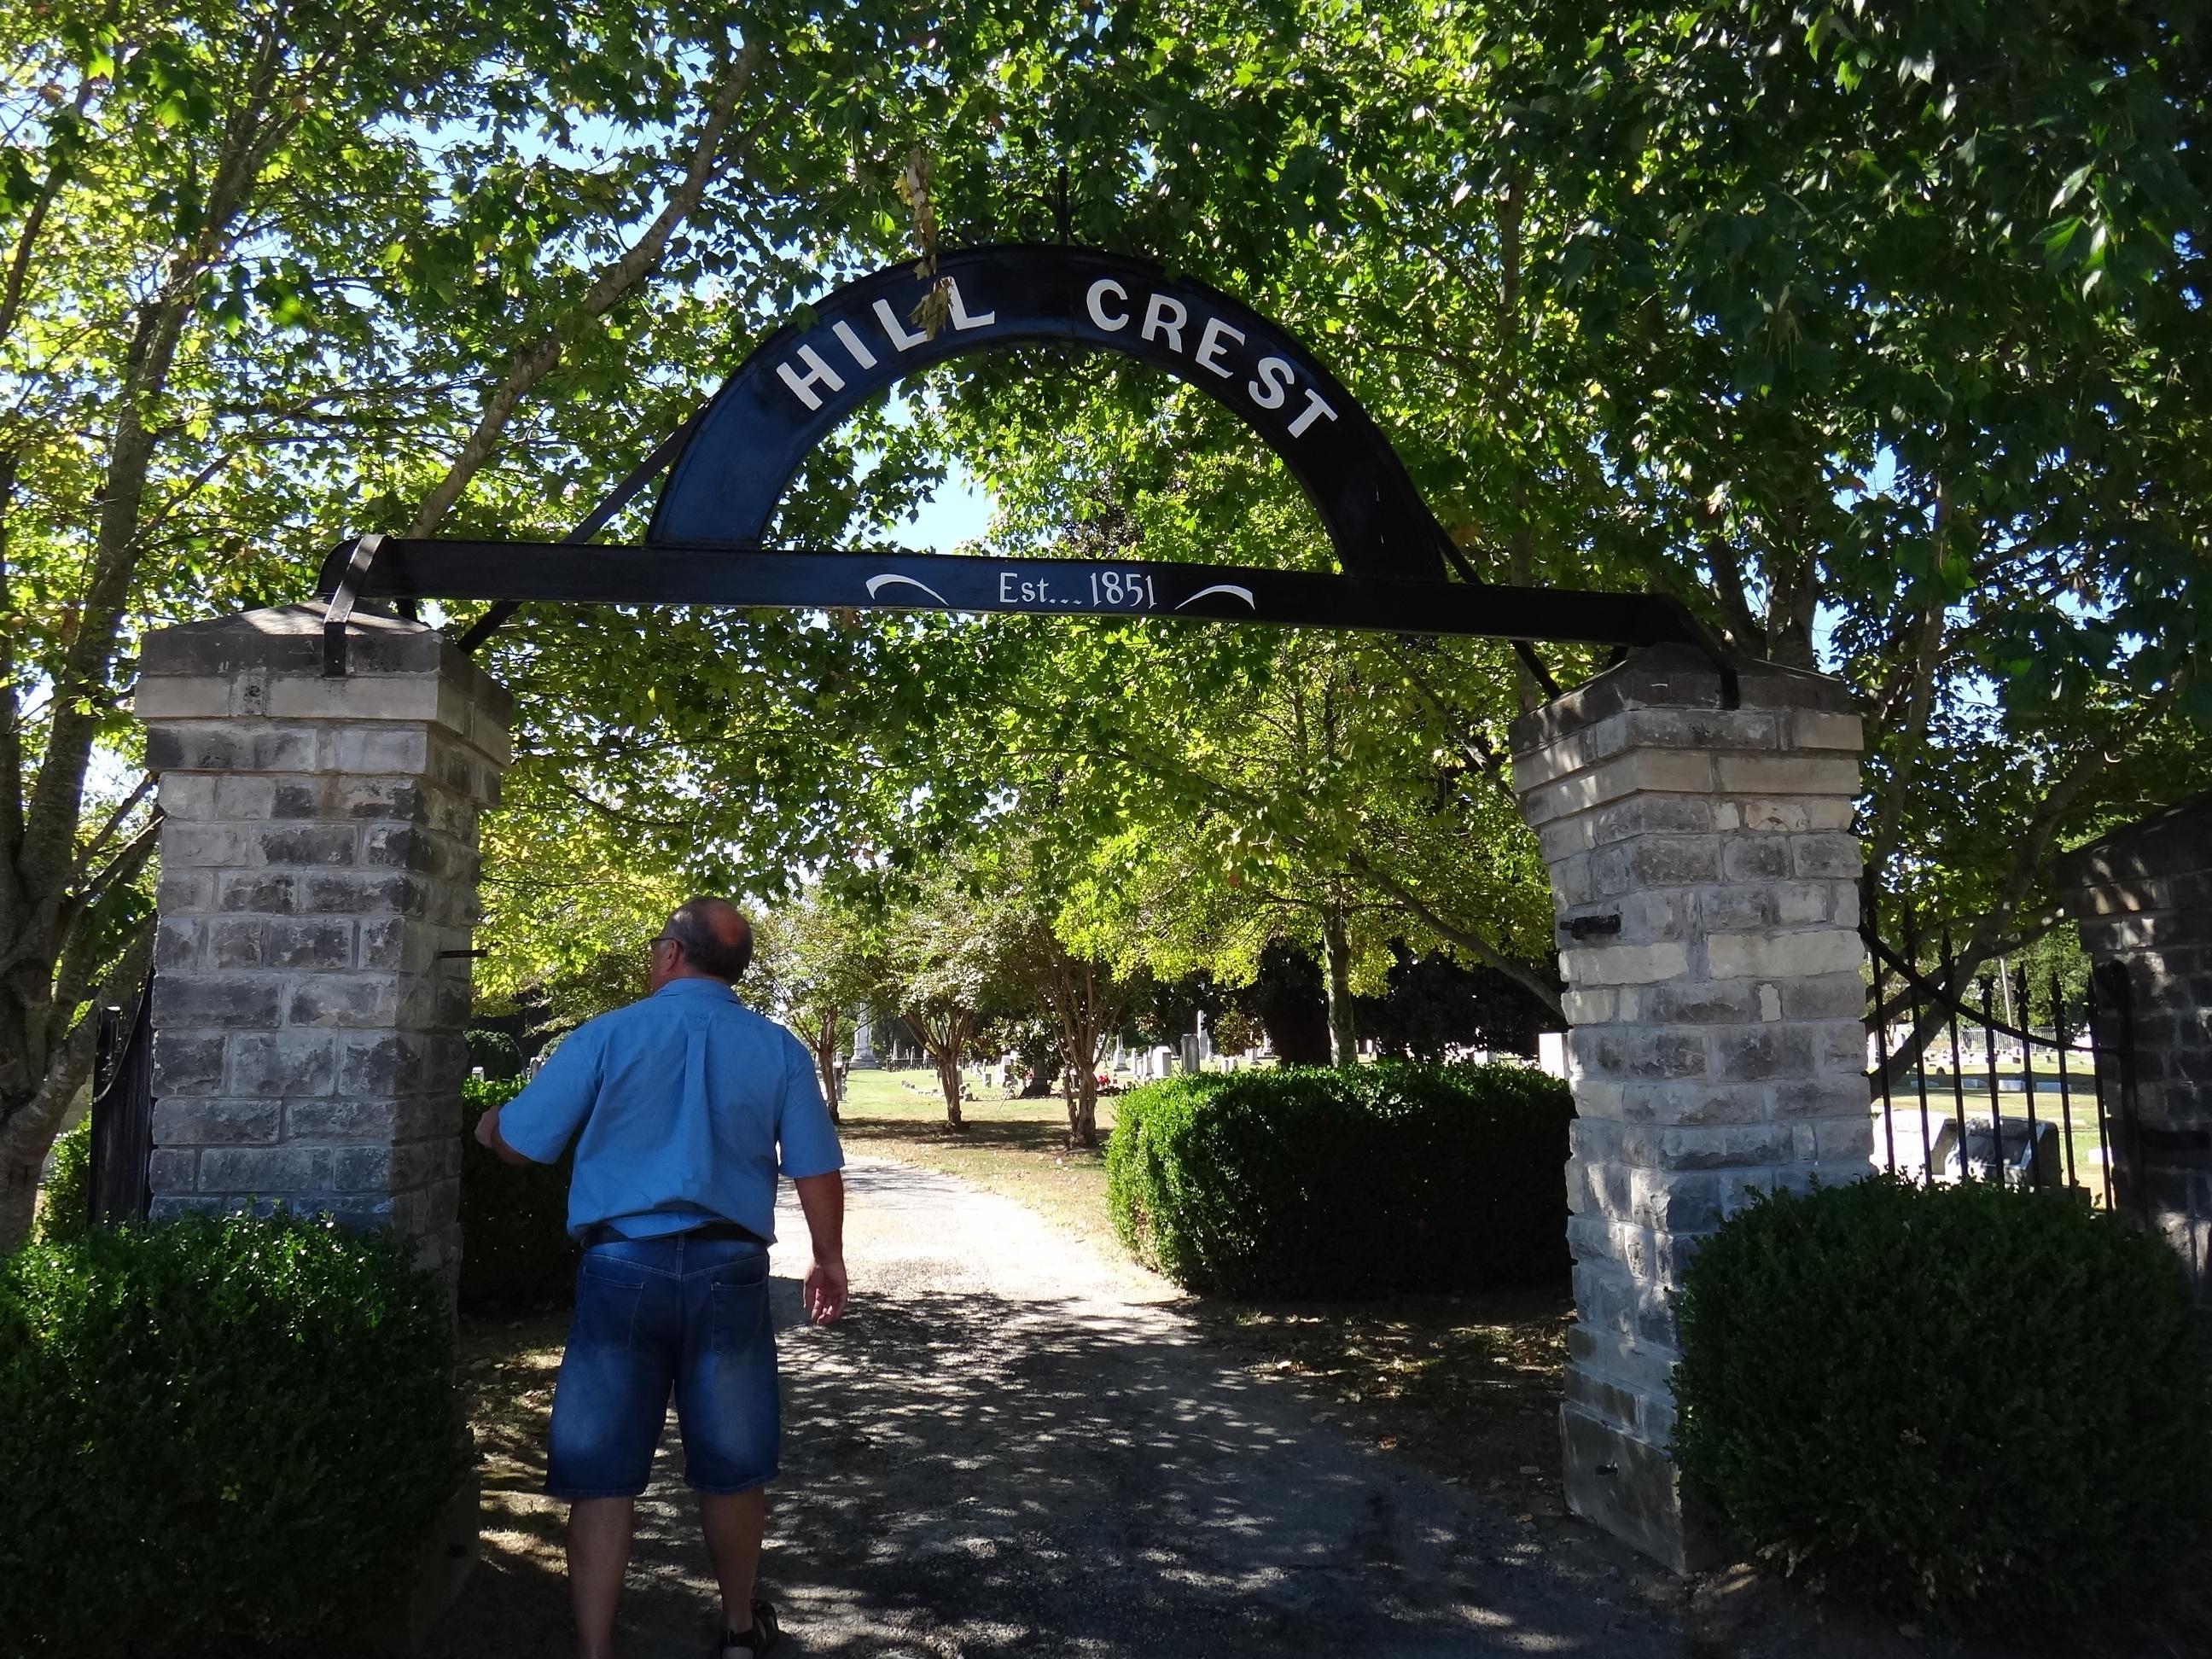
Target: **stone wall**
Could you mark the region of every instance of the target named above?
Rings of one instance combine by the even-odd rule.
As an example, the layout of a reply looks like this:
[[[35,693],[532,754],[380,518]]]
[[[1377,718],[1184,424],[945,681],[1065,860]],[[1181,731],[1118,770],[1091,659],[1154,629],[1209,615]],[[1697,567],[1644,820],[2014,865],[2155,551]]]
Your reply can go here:
[[[2081,848],[2057,863],[2057,886],[2094,964],[2126,976],[2131,1007],[2125,1030],[2115,1018],[2100,1021],[2100,1042],[2112,1050],[2128,1042],[2136,1085],[2132,1121],[2124,1106],[2115,1112],[2112,1177],[2117,1206],[2143,1218],[2172,1244],[2188,1267],[2200,1306],[2212,1307],[2212,793],[2207,793]],[[2107,1084],[2118,1079],[2118,1066],[2107,1061]]]
[[[147,639],[137,702],[163,809],[154,1026],[152,1214],[288,1205],[332,1213],[348,1225],[390,1224],[422,1240],[424,1261],[450,1274],[459,1265],[459,1089],[468,1066],[463,1030],[471,1003],[469,945],[477,915],[477,823],[509,757],[507,695],[429,628],[373,615],[356,618],[347,678],[322,677],[321,606],[299,605],[162,630]]]
[[[1670,1375],[1679,1356],[1674,1297],[1697,1243],[1758,1190],[1846,1182],[1867,1174],[1872,1149],[1857,918],[1860,848],[1849,827],[1860,781],[1861,728],[1839,682],[1753,664],[1741,672],[1741,707],[1724,710],[1715,667],[1695,652],[1655,647],[1515,724],[1514,785],[1550,868],[1560,934],[1571,1082],[1577,1109],[1568,1182],[1577,1308],[1563,1419],[1569,1504],[1680,1571],[1698,1564],[1705,1546],[1694,1516],[1684,1514],[1668,1451],[1675,1420]]]

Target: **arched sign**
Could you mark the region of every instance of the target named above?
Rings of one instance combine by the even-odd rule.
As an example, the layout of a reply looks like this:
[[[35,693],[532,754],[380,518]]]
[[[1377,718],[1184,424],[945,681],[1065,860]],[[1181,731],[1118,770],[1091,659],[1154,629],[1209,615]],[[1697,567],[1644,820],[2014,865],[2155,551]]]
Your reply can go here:
[[[758,545],[794,472],[823,436],[902,378],[953,357],[1034,342],[1063,343],[1126,355],[1175,375],[1238,414],[1280,458],[1313,503],[1348,574],[1413,580],[1443,580],[1445,538],[1389,443],[1346,388],[1291,334],[1224,294],[1146,263],[1077,248],[1015,245],[941,254],[933,280],[907,261],[836,290],[760,345],[700,415],[672,469],[647,541],[706,545]],[[915,313],[940,282],[945,313],[933,331],[917,325]]]
[[[1671,597],[1503,586],[1476,580],[1419,496],[1390,444],[1342,384],[1291,335],[1226,295],[1146,263],[1075,248],[1014,245],[941,254],[933,278],[903,263],[837,289],[763,341],[720,390],[560,544],[359,537],[334,548],[323,569],[326,673],[345,672],[347,620],[359,599],[495,600],[459,643],[471,650],[526,601],[1118,615],[1510,639],[1544,678],[1526,641],[1546,640],[1624,645],[1683,641],[1713,657],[1729,698],[1735,673],[1696,618]],[[772,548],[763,539],[792,477],[824,434],[902,377],[951,357],[1030,342],[1057,342],[1123,354],[1173,374],[1236,411],[1282,459],[1312,501],[1336,549],[1343,575],[1271,568]],[[643,545],[599,545],[592,538],[663,471],[668,477]],[[925,328],[916,317],[939,283],[941,314]]]

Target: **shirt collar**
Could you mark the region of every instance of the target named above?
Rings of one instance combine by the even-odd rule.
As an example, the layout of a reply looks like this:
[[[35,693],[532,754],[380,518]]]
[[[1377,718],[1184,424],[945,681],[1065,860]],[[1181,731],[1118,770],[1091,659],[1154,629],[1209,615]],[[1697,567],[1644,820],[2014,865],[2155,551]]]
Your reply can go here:
[[[708,978],[691,976],[670,980],[653,994],[655,997],[671,994],[717,995],[734,1000],[733,989],[721,981]]]

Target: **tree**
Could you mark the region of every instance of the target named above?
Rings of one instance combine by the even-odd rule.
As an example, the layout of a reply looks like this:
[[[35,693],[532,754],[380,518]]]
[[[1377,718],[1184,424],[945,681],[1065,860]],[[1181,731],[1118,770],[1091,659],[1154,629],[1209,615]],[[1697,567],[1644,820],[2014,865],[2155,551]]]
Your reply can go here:
[[[22,1236],[43,1152],[92,1061],[91,1006],[122,998],[142,976],[152,941],[144,880],[156,833],[126,708],[138,635],[147,627],[302,592],[322,552],[342,533],[376,529],[559,534],[635,459],[611,434],[673,428],[731,360],[731,337],[814,279],[823,248],[881,246],[897,231],[892,179],[921,111],[939,109],[998,15],[975,8],[970,31],[916,32],[904,7],[752,8],[739,36],[725,10],[678,3],[556,15],[541,9],[234,4],[55,2],[0,16],[0,1247]],[[500,665],[531,690],[652,691],[630,658],[602,675],[607,626],[571,653],[558,630]],[[830,461],[793,505],[870,499],[838,467]],[[628,784],[619,764],[581,787],[621,811]],[[524,752],[560,751],[526,726]]]
[[[867,1007],[878,994],[883,960],[873,926],[855,906],[842,904],[817,888],[757,919],[755,964],[741,993],[757,1007],[783,1022],[808,1046],[834,1119],[842,1109],[839,1063],[854,1012]]]

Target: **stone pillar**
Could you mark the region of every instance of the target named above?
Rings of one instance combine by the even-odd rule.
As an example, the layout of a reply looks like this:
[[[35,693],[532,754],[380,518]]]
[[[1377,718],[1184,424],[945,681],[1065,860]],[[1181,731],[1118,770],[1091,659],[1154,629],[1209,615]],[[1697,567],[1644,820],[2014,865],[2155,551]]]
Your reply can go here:
[[[2124,975],[2129,989],[2127,1018],[2100,1019],[2099,1041],[2115,1053],[2106,1066],[2108,1090],[2118,1082],[2123,1047],[2136,1079],[2132,1122],[2125,1102],[2114,1095],[2113,1180],[2116,1206],[2141,1218],[2173,1244],[2189,1272],[2199,1306],[2212,1308],[2212,792],[2080,848],[2057,863],[2057,886],[2087,953],[2107,982],[2114,973]]]
[[[1562,1425],[1570,1506],[1680,1572],[1702,1564],[1711,1547],[1683,1505],[1668,1452],[1675,1421],[1670,1376],[1679,1354],[1674,1297],[1697,1243],[1759,1189],[1843,1183],[1868,1174],[1872,1150],[1857,919],[1860,849],[1849,828],[1860,779],[1861,729],[1840,682],[1759,664],[1742,668],[1740,708],[1723,709],[1717,670],[1693,651],[1652,647],[1514,725],[1514,785],[1549,866],[1558,915],[1571,1081],[1577,1110],[1568,1178],[1577,1307]]]
[[[322,607],[309,604],[163,629],[146,639],[137,704],[163,811],[155,1002],[153,1217],[284,1205],[333,1214],[349,1226],[390,1225],[420,1240],[422,1261],[452,1279],[459,1262],[458,1194],[471,930],[477,919],[477,821],[508,759],[509,696],[430,628],[367,614],[352,623],[348,678],[323,678]]]

